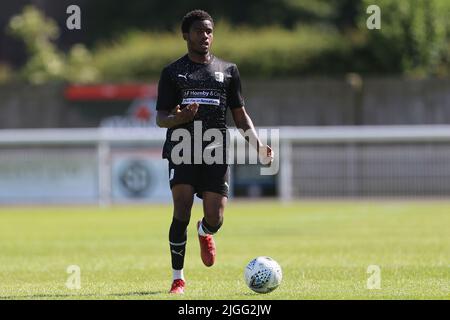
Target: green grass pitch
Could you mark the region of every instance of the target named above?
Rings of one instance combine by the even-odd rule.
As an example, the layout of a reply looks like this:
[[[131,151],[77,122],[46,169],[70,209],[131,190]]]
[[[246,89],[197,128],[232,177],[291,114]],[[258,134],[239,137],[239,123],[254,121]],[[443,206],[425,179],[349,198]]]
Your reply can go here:
[[[171,282],[171,271],[168,244],[168,229],[171,219],[171,205],[114,206],[110,208],[87,207],[0,207],[0,299],[292,299],[450,299],[450,203],[433,201],[387,202],[343,202],[297,202],[285,205],[274,202],[242,202],[230,200],[225,213],[224,226],[215,237],[218,251],[216,263],[211,269],[203,266],[199,254],[199,246],[195,231],[195,223],[202,215],[201,204],[195,205],[189,227],[185,272],[187,283],[185,296],[167,295]],[[271,293],[264,295],[254,293],[247,288],[243,280],[244,267],[253,258],[262,255],[270,256],[279,262],[283,270],[283,281],[279,288]],[[79,265],[81,272],[81,289],[75,290],[65,287],[69,274],[65,272],[69,265]],[[367,280],[372,275],[366,272],[370,264],[380,266],[381,289],[367,289]]]

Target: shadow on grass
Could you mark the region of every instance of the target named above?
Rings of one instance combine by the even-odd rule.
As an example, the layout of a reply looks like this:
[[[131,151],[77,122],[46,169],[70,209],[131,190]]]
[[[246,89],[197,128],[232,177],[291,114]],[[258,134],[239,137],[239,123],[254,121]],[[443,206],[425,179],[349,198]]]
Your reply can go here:
[[[99,297],[98,301],[103,297],[118,297],[141,296],[147,296],[160,294],[167,293],[164,291],[152,291],[154,292],[146,291],[139,292],[118,293],[104,294],[44,294],[22,295],[0,296],[0,300],[19,299],[29,299],[52,298],[69,298],[69,300],[72,296],[75,300],[78,297]]]
[[[262,294],[258,293],[252,292],[249,292],[245,293],[239,293],[239,295],[252,296],[259,296]]]

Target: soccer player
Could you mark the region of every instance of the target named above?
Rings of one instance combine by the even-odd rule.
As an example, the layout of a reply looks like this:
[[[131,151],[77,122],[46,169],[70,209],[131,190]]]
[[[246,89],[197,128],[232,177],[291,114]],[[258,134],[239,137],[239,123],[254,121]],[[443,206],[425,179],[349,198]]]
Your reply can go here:
[[[163,157],[169,160],[169,176],[174,208],[172,221],[169,231],[169,240],[173,273],[173,282],[169,293],[184,293],[185,281],[183,270],[188,227],[195,193],[203,202],[204,217],[196,224],[200,246],[201,258],[205,266],[211,266],[215,263],[216,249],[213,236],[221,227],[229,190],[229,167],[226,160],[221,163],[206,164],[203,160],[200,164],[193,161],[186,163],[179,163],[172,158],[172,150],[177,143],[170,138],[177,129],[187,129],[193,138],[194,122],[201,121],[202,132],[208,129],[218,129],[226,138],[226,109],[230,109],[237,128],[244,130],[246,138],[257,149],[261,159],[269,163],[274,158],[270,146],[263,145],[257,136],[254,126],[244,107],[244,101],[241,94],[241,85],[239,73],[236,65],[222,60],[212,54],[210,50],[213,40],[214,21],[206,11],[194,10],[184,16],[181,27],[183,37],[187,44],[188,53],[164,68],[159,79],[157,105],[157,125],[168,129],[163,149]],[[227,144],[222,139],[213,149],[223,154]],[[202,141],[202,151],[208,146]]]

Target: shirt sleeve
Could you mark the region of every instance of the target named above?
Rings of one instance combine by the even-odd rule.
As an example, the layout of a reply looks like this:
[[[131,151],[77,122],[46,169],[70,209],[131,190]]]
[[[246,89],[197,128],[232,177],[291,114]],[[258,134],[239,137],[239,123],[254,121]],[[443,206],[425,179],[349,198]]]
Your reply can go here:
[[[161,110],[170,111],[177,105],[178,97],[178,92],[174,82],[173,81],[170,76],[169,70],[167,68],[163,68],[160,79],[158,83],[158,93],[156,105],[156,110]]]
[[[236,65],[234,65],[232,69],[232,76],[230,82],[228,93],[227,102],[227,104],[230,109],[240,108],[240,107],[244,106],[244,100],[242,96],[242,93],[240,75],[238,69]]]

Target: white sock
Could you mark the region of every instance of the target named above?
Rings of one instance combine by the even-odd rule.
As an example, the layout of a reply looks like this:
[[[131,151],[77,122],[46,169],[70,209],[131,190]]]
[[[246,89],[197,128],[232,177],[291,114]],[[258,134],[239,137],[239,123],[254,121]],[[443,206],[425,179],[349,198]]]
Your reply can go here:
[[[198,230],[198,234],[201,236],[206,236],[209,235],[205,232],[204,231],[202,227],[202,223],[200,223]]]
[[[185,280],[184,278],[183,269],[179,270],[172,269],[173,271],[173,280],[180,279]]]

